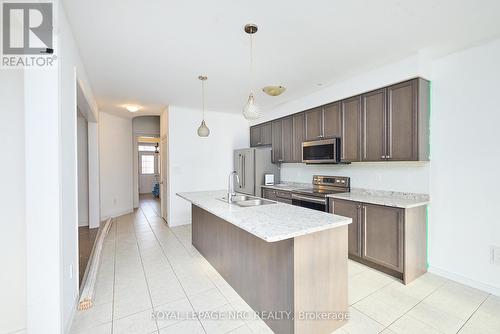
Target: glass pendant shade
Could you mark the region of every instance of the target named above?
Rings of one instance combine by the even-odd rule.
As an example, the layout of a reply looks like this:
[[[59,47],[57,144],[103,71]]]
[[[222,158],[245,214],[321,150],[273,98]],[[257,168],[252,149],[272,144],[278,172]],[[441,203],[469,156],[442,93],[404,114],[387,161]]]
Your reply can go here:
[[[206,124],[204,119],[205,111],[205,96],[204,83],[207,79],[207,76],[200,75],[198,78],[201,81],[202,85],[202,108],[203,116],[202,121],[198,129],[197,128],[197,133],[199,137],[208,137],[210,133],[210,131]]]
[[[252,92],[250,94],[247,102],[243,108],[243,113],[244,117],[248,120],[252,120],[257,119],[260,117],[260,109],[258,105],[256,103]]]
[[[204,120],[202,120],[201,124],[198,129],[197,132],[198,136],[203,137],[208,137],[210,133],[210,131],[206,124]]]

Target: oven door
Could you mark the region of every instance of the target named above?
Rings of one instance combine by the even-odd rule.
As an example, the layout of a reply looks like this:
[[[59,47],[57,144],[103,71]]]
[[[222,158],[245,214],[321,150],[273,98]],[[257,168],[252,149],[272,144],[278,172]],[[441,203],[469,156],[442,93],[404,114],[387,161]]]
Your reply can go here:
[[[303,207],[315,210],[327,212],[328,210],[327,203],[327,199],[325,198],[310,196],[300,194],[296,194],[292,193],[292,204],[294,205]]]
[[[331,163],[340,163],[340,138],[333,138],[327,139],[314,141],[302,142],[302,161],[308,164]]]

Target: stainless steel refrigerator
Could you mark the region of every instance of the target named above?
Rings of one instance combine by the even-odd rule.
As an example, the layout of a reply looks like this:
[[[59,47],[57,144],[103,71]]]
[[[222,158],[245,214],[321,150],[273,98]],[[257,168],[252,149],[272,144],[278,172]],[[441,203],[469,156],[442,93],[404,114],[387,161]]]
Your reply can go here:
[[[250,195],[261,196],[261,187],[264,183],[264,174],[274,174],[275,183],[279,182],[280,175],[279,170],[279,166],[271,162],[271,147],[264,147],[262,148],[257,148],[239,149],[234,151],[234,170],[237,171],[239,178],[239,184],[234,188],[237,192]]]

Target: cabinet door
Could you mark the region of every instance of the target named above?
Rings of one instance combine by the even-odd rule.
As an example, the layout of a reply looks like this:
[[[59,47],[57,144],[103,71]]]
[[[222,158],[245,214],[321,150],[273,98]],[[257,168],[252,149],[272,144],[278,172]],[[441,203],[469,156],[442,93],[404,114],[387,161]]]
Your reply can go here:
[[[418,79],[391,86],[388,89],[387,134],[387,159],[392,160],[403,161],[418,160],[417,151],[418,139],[417,116]]]
[[[403,209],[374,205],[364,204],[362,208],[363,220],[363,258],[391,269],[401,272],[403,272],[403,233],[404,211]]]
[[[361,96],[351,98],[341,101],[341,117],[342,123],[341,134],[341,145],[342,149],[341,156],[341,160],[352,161],[361,161]]]
[[[363,161],[379,161],[386,160],[386,89],[382,89],[362,95],[363,140]]]
[[[261,126],[254,126],[250,128],[250,147],[255,147],[261,145]]]
[[[302,162],[302,143],[305,139],[305,113],[301,113],[293,116],[293,162]]]
[[[352,218],[352,223],[348,225],[348,254],[360,257],[362,256],[362,241],[361,237],[362,229],[360,213],[361,207],[359,203],[350,201],[346,201],[334,199],[333,202],[333,211],[331,207],[329,210],[335,214],[347,217]]]
[[[271,145],[272,143],[272,127],[271,123],[266,123],[261,126],[261,145]]]
[[[276,194],[275,190],[271,189],[262,188],[262,197],[268,199],[272,200],[276,200]]]
[[[272,162],[277,163],[282,162],[283,160],[282,134],[282,122],[283,121],[279,120],[277,121],[273,121],[272,124]]]
[[[314,140],[321,139],[323,135],[323,110],[321,106],[320,108],[316,108],[305,112],[306,132],[306,140]]]
[[[324,137],[341,137],[341,115],[340,102],[336,102],[331,104],[324,107],[323,116],[323,124],[324,134],[323,132]]]
[[[282,120],[282,138],[283,158],[283,162],[293,162],[293,152],[294,148],[293,143],[293,117],[287,117]]]

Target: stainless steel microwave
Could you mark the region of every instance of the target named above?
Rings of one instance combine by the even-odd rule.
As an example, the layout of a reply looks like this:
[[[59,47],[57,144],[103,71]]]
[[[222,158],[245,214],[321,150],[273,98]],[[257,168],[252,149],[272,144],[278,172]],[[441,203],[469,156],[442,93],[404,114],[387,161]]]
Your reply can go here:
[[[309,164],[335,164],[341,162],[340,141],[340,137],[336,137],[332,138],[312,141],[307,141],[302,143],[302,162]]]

